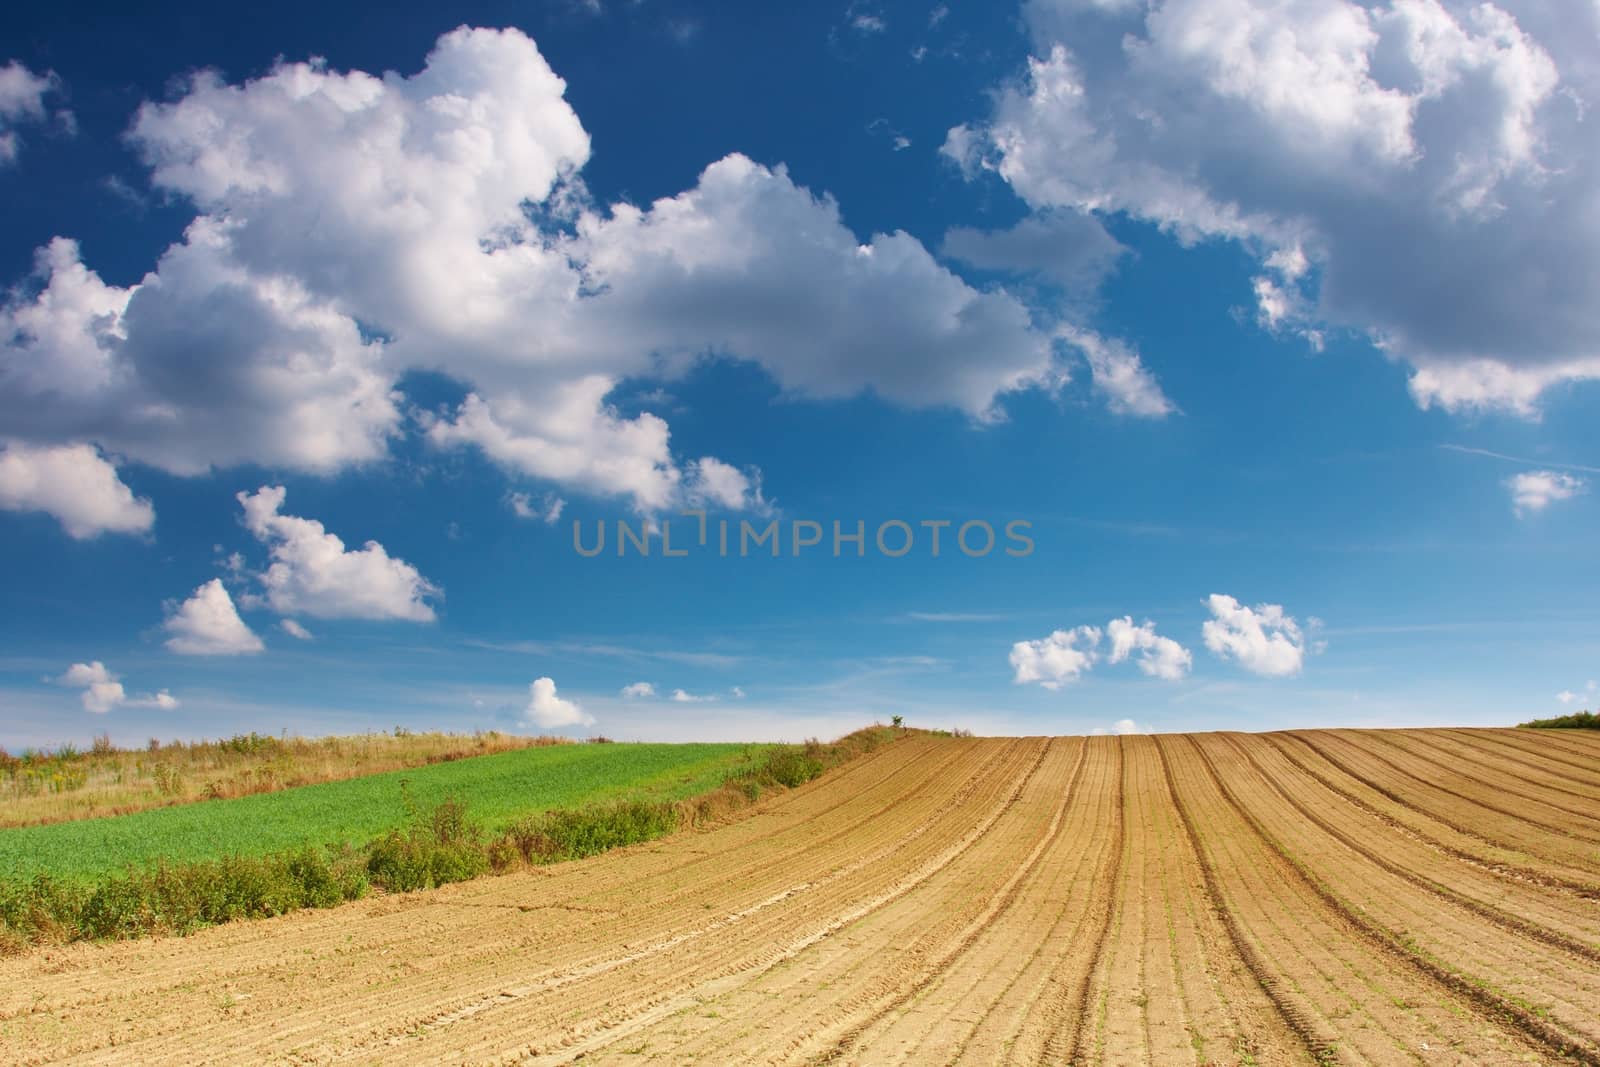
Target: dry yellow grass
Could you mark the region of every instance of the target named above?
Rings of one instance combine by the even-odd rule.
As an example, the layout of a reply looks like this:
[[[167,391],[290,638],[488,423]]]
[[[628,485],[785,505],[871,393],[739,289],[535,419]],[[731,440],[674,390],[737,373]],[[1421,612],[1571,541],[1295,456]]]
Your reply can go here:
[[[10,755],[0,749],[0,827],[26,826],[129,813],[199,800],[235,797],[541,745],[568,743],[562,738],[516,736],[492,731],[469,734],[396,732],[308,739],[251,734],[215,741],[161,743],[153,738],[145,749],[118,749],[101,739],[90,750]]]

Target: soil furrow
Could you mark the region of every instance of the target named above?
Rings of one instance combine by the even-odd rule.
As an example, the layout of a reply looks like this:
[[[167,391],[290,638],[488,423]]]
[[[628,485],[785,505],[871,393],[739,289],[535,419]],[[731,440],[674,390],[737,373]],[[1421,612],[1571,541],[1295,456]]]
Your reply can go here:
[[[1294,1033],[1311,1059],[1321,1063],[1329,1062],[1334,1056],[1338,1040],[1337,1035],[1323,1026],[1291,998],[1257,951],[1228,905],[1215,868],[1204,850],[1195,821],[1176,784],[1164,739],[1157,737],[1157,745],[1167,786],[1192,848],[1198,856],[1208,900],[1223,922],[1235,952],[1270,1000],[1288,1028]]]
[[[1332,911],[1373,946],[1394,956],[1443,988],[1474,1004],[1488,1018],[1512,1025],[1554,1055],[1600,1066],[1600,1050],[1543,1021],[1535,1013],[1493,992],[1485,983],[1451,968],[1414,947],[1394,931],[1355,908],[1305,867],[1304,863],[1273,836],[1239,800],[1202,746],[1192,738],[1187,739],[1233,809],[1268,847],[1279,856]]]
[[[1279,783],[1237,739],[1225,736],[1227,743],[1249,763],[1282,801],[1305,819],[1375,866],[1406,881],[1432,896],[1469,911],[1510,933],[1536,940],[1587,961],[1600,964],[1600,948],[1478,901],[1432,879],[1417,874],[1390,860],[1337,827]]]
[[[1599,1063],[1600,852],[1588,844],[1591,740],[1475,730],[1040,739],[910,738],[715,824],[577,862],[166,939],[43,947],[0,962],[0,1063],[384,1063],[839,1063],[1352,1064]]]

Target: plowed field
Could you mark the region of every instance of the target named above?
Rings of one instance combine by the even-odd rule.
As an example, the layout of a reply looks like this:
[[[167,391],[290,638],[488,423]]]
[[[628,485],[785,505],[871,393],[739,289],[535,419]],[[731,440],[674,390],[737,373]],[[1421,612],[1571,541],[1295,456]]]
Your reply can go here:
[[[196,1062],[619,1063],[1487,1064],[1600,1062],[1600,737],[1490,730],[1338,731],[1111,738],[905,739],[726,824],[571,864],[168,939],[47,949],[0,963],[0,1062]]]

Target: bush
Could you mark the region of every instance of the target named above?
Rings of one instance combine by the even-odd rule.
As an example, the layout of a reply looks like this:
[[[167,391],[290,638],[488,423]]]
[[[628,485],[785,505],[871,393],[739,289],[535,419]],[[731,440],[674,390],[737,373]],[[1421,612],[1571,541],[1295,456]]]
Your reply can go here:
[[[790,788],[797,787],[819,776],[825,770],[821,758],[807,750],[794,746],[780,746],[771,750],[765,762],[764,773],[778,784]]]
[[[448,798],[429,812],[419,812],[411,801],[406,783],[402,782],[402,796],[412,820],[408,828],[392,830],[369,847],[367,870],[375,883],[390,891],[405,892],[475,878],[490,866],[481,828],[467,819],[465,804],[456,798]]]
[[[589,856],[614,848],[654,839],[676,830],[679,820],[676,806],[667,804],[641,801],[625,801],[608,805],[553,811],[513,823],[502,836],[525,861],[533,863],[552,862]]]
[[[1519,725],[1525,728],[1560,729],[1600,729],[1600,716],[1587,710],[1554,718],[1533,720]]]
[[[256,755],[279,751],[284,745],[278,738],[267,735],[262,735],[253,731],[248,734],[239,734],[227,739],[217,741],[218,750],[244,755]]]
[[[40,875],[29,881],[0,886],[0,950],[15,950],[29,942],[124,938],[167,932],[182,933],[232,920],[276,915],[306,907],[326,907],[365,895],[369,885],[359,855],[347,848],[336,852],[309,847],[289,853],[263,857],[227,857],[216,861],[159,867],[145,871],[131,870],[88,887]]]

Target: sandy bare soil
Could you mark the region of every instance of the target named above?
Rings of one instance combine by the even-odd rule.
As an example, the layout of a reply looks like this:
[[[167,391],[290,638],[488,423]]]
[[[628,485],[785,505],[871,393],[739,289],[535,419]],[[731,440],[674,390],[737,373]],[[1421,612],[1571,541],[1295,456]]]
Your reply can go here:
[[[54,948],[0,963],[0,1061],[167,1063],[721,1063],[1492,1064],[1600,1061],[1600,737],[1507,731],[1437,730],[1002,739],[915,738],[885,748],[729,824],[577,863],[166,940]]]

